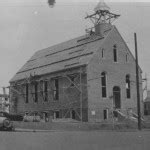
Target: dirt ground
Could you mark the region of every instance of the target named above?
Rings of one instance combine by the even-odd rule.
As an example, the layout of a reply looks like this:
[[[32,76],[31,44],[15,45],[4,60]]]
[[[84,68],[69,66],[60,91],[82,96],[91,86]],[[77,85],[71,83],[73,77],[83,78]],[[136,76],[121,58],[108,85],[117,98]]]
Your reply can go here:
[[[137,132],[133,131],[127,132],[103,131],[54,131],[48,132],[1,132],[0,135],[0,150],[149,150],[150,148],[150,131],[145,131]]]

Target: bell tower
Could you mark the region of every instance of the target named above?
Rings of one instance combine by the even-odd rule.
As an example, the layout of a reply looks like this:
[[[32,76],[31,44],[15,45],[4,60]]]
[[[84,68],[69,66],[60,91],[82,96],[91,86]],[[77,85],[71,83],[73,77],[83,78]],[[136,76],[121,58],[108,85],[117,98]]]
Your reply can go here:
[[[87,33],[91,33],[100,34],[102,35],[105,28],[111,28],[111,26],[112,22],[120,16],[120,15],[112,13],[110,10],[110,9],[106,4],[105,2],[101,0],[94,9],[94,13],[90,15],[88,15],[84,18],[86,19],[90,19],[91,21],[94,25],[94,27],[87,29],[86,30]]]

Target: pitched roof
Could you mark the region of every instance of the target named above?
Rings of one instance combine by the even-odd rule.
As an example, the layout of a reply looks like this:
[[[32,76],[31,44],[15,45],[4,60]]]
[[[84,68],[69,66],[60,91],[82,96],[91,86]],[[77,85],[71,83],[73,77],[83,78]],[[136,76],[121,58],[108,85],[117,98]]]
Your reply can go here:
[[[100,47],[104,40],[108,34],[113,28],[115,26],[112,26],[112,28],[104,32],[104,36],[102,37],[98,35],[92,34],[94,35],[85,35],[59,44],[36,52],[25,64],[15,75],[10,81],[11,82],[23,79],[29,77],[31,74],[40,75],[51,73],[65,69],[79,66],[87,64],[91,58],[94,52],[96,52]]]

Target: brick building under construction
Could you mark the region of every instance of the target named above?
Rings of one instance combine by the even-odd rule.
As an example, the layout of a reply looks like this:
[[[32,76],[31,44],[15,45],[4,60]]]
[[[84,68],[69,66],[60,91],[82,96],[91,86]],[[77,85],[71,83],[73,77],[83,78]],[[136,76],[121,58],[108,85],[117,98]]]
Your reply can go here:
[[[94,27],[86,31],[85,35],[51,47],[36,52],[16,74],[10,81],[10,90],[11,112],[23,114],[28,113],[39,113],[49,117],[50,116],[54,118],[70,118],[78,120],[92,122],[110,119],[112,110],[116,109],[125,114],[127,114],[129,110],[136,111],[136,78],[135,59],[117,29],[111,22],[120,16],[112,13],[111,14],[109,7],[104,2],[100,2],[95,8],[93,14],[86,16],[94,23]],[[141,69],[139,69],[140,75],[140,83],[142,83]],[[140,91],[142,92],[142,85],[140,84]],[[142,99],[142,93],[140,98]]]

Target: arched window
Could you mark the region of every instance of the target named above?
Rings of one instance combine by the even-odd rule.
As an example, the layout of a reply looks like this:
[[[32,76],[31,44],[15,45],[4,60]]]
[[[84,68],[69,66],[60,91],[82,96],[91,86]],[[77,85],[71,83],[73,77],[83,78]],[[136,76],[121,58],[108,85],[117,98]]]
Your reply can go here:
[[[130,75],[126,75],[126,94],[127,98],[130,98],[131,96],[130,81]]]
[[[103,72],[101,74],[101,80],[102,92],[102,96],[103,98],[107,97],[107,93],[106,82],[106,74],[107,73]]]
[[[117,62],[118,61],[117,58],[118,60],[117,55],[117,46],[115,44],[113,47],[113,52],[114,62]]]

